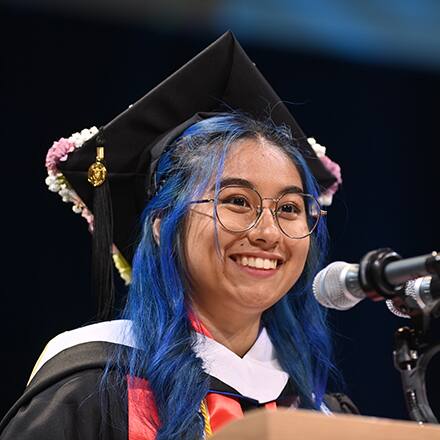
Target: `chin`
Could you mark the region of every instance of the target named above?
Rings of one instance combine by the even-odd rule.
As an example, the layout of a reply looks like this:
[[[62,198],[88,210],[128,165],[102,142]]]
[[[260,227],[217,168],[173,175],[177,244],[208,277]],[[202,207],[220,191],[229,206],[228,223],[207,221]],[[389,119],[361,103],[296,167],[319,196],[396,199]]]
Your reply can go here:
[[[251,310],[262,313],[263,312],[271,307],[281,299],[285,294],[275,295],[269,299],[267,295],[267,290],[258,292],[253,291],[240,294],[240,302],[247,310]]]

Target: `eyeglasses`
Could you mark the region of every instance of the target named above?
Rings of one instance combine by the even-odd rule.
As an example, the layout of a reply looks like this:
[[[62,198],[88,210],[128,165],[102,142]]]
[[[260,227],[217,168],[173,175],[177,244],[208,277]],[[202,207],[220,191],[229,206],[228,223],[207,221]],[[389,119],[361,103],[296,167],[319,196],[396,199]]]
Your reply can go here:
[[[268,208],[280,229],[288,238],[299,239],[309,236],[316,228],[321,217],[328,212],[323,211],[314,196],[298,192],[285,192],[277,198],[263,198],[254,188],[232,185],[223,187],[219,192],[217,199],[213,198],[192,201],[193,204],[209,203],[214,202],[216,216],[220,224],[227,230],[231,232],[244,232],[256,226],[263,214],[263,201],[268,200],[274,203],[274,209]]]

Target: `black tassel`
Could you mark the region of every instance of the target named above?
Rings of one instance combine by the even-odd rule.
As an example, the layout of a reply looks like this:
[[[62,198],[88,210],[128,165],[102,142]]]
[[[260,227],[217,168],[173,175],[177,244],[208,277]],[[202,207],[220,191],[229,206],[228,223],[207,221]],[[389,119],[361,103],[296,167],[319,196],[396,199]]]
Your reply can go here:
[[[93,213],[94,217],[94,225],[92,243],[92,288],[95,294],[97,301],[97,320],[102,321],[111,319],[115,300],[112,253],[113,235],[113,221],[111,197],[108,175],[104,159],[104,151],[105,143],[103,133],[103,128],[100,128],[97,138],[97,154],[95,163],[90,166],[88,180],[94,187]]]

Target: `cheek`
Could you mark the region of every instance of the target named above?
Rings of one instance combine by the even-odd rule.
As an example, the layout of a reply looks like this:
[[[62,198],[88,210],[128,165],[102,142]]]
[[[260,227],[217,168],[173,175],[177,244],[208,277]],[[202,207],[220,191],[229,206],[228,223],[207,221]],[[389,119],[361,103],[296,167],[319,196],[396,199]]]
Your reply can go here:
[[[223,230],[221,226],[217,224],[217,231],[218,247],[216,243],[216,237],[214,221],[210,218],[196,213],[191,213],[185,229],[185,254],[188,271],[192,281],[192,287],[196,290],[202,289],[203,290],[212,289],[225,281],[225,254],[227,250],[237,239],[236,235]]]
[[[197,213],[190,213],[185,230],[185,254],[187,265],[191,278],[197,282],[205,277],[207,272],[211,272],[209,268],[211,264],[212,257],[215,253],[215,235],[212,226],[212,220]]]
[[[307,260],[308,254],[309,256],[310,246],[310,236],[300,240],[301,247],[301,251],[300,251],[303,262],[302,266],[304,269],[304,266]]]
[[[298,241],[292,245],[290,253],[289,263],[291,267],[291,285],[295,284],[298,279],[301,275],[304,269],[307,259],[309,253],[310,245],[310,238],[308,237]]]

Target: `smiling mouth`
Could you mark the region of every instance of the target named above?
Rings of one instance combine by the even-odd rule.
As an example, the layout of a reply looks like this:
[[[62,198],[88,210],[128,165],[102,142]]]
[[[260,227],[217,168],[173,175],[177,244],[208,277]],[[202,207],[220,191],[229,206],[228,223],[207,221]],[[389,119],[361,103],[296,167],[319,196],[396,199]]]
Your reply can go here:
[[[231,257],[236,263],[242,266],[251,268],[255,269],[266,270],[274,270],[282,264],[281,260],[276,259],[272,259],[257,257],[244,256],[238,255],[234,255],[236,256]]]

